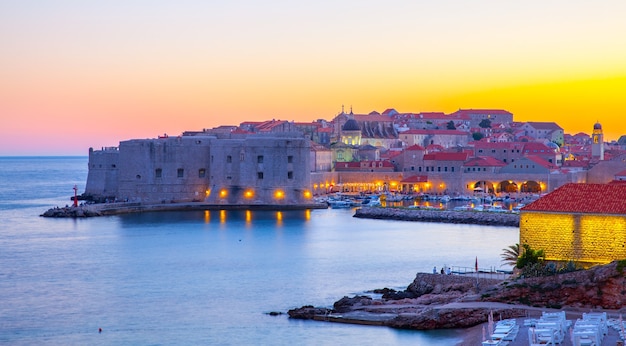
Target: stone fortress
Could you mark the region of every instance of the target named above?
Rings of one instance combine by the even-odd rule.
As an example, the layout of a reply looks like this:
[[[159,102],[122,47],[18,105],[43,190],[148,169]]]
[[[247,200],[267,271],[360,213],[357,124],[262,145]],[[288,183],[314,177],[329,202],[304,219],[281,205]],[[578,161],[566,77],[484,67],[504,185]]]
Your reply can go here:
[[[309,142],[297,134],[282,133],[269,135],[232,134],[215,136],[207,135],[186,135],[174,137],[165,136],[154,139],[135,139],[120,142],[119,147],[111,147],[96,151],[89,149],[89,171],[84,195],[94,200],[101,201],[136,202],[147,204],[191,202],[203,202],[219,205],[303,205],[311,203],[309,160]]]

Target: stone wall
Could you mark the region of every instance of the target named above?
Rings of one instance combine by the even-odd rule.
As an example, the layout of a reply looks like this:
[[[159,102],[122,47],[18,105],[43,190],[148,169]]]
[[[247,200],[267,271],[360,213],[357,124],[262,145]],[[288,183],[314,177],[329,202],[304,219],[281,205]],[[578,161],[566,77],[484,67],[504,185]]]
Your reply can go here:
[[[479,211],[456,211],[434,210],[423,210],[413,209],[391,208],[366,207],[357,209],[354,217],[362,218],[381,219],[386,219],[410,221],[456,223],[488,225],[509,226],[516,227],[519,223],[519,215],[511,213],[477,212]]]
[[[520,218],[520,245],[527,244],[535,250],[544,249],[546,260],[565,261],[574,261],[586,265],[603,264],[616,260],[626,258],[626,216],[608,215],[543,213],[538,212],[522,211]]]

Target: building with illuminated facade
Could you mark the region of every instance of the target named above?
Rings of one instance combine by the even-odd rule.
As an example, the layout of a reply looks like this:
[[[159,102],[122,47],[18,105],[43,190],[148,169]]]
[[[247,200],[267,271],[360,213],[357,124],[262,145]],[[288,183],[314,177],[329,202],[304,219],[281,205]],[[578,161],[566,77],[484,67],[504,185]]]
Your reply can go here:
[[[212,136],[200,134],[172,137],[165,136],[153,139],[135,139],[120,142],[120,147],[89,151],[89,172],[84,195],[96,200],[111,200],[147,203],[200,202],[223,205],[250,205],[277,204],[296,205],[310,203],[311,194],[310,190],[310,141],[295,133],[247,134],[230,133],[219,136]]]
[[[546,261],[572,261],[587,266],[606,263],[626,258],[626,184],[571,184],[564,185],[552,192],[521,209],[520,218],[520,245],[528,245],[534,250],[544,249]]]

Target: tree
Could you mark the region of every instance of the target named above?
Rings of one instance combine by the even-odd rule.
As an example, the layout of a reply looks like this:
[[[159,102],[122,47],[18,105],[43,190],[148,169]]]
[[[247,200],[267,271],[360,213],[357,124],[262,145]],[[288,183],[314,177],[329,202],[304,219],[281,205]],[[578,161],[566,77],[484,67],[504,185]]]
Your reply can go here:
[[[472,136],[475,141],[477,141],[481,140],[484,136],[483,134],[479,132],[474,132],[476,133],[472,133]]]
[[[491,120],[486,118],[480,121],[482,122],[479,123],[479,127],[484,128],[491,128]]]
[[[456,128],[456,127],[453,121],[452,120],[447,123],[446,128],[449,130],[455,130]]]
[[[535,250],[531,248],[528,244],[523,244],[524,251],[522,252],[517,261],[517,268],[521,269],[525,267],[537,264],[543,261],[543,259],[545,256],[544,250]]]
[[[514,244],[507,247],[502,250],[503,251],[501,255],[502,261],[504,263],[503,265],[517,266],[517,262],[519,257],[519,252],[520,248],[518,243]]]

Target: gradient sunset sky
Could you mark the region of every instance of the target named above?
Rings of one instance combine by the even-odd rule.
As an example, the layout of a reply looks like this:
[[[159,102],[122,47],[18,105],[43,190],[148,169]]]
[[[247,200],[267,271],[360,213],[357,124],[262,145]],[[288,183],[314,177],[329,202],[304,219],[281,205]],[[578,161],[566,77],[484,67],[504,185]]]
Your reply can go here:
[[[0,0],[0,155],[87,155],[89,147],[117,146],[119,141],[136,138],[153,138],[162,134],[177,135],[185,131],[271,119],[303,121],[330,120],[341,111],[342,104],[360,114],[394,108],[400,112],[453,112],[461,108],[505,109],[513,113],[516,121],[555,121],[569,133],[590,133],[596,120],[602,122],[606,140],[616,140],[626,132],[626,1],[582,1],[574,0],[534,1],[355,1],[242,1],[198,0],[164,1],[153,0],[93,1]]]

